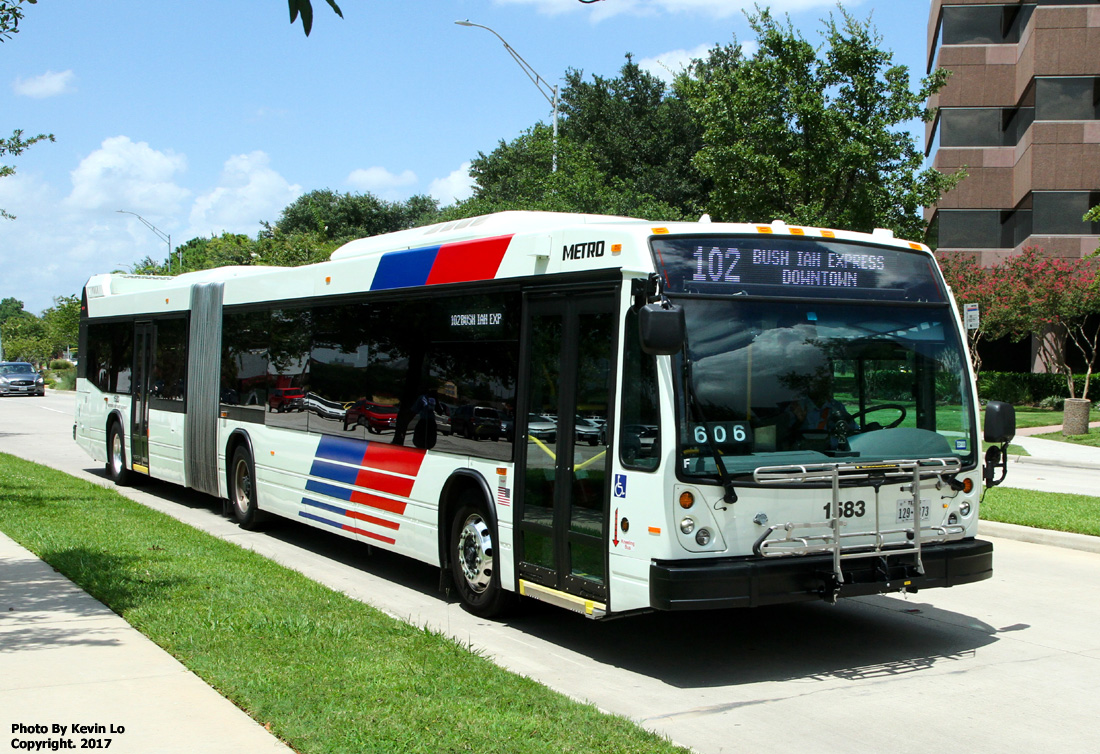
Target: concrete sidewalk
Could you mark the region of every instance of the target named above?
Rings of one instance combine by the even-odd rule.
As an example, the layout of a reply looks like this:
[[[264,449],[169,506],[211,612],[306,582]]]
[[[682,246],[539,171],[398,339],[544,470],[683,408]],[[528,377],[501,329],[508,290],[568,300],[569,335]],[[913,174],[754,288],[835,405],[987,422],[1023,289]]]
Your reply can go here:
[[[1061,432],[1061,426],[1021,428],[1012,443],[1024,449],[1029,455],[1010,455],[1010,461],[1025,463],[1037,463],[1052,466],[1060,466],[1073,468],[1100,469],[1100,447],[1093,447],[1055,440],[1038,438],[1033,435]],[[1100,422],[1092,422],[1090,428],[1100,427]]]
[[[5,738],[31,744],[45,742],[40,749],[81,748],[82,739],[100,739],[99,749],[108,738],[111,752],[203,753],[278,752],[289,754],[292,750],[125,621],[5,535],[0,532],[0,725]],[[89,727],[73,731],[74,725]]]

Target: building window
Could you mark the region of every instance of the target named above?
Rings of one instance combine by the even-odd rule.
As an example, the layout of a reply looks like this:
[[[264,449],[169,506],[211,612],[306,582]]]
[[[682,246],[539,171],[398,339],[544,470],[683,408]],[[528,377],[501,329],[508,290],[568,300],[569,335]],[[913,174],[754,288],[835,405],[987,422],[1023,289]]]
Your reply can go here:
[[[939,127],[940,147],[990,147],[1015,146],[1034,120],[1034,108],[1028,107],[1016,108],[942,108],[939,112]]]
[[[1040,120],[1091,120],[1100,119],[1100,77],[1036,77],[1036,108],[1035,119]]]
[[[938,227],[938,247],[943,248],[1010,248],[1014,246],[1014,233],[1013,212],[998,210],[947,210],[941,209],[937,211]]]
[[[1018,42],[1035,8],[1035,4],[1006,4],[948,6],[943,8],[940,23],[940,32],[943,44],[948,45],[973,44],[1002,44]]]
[[[1083,221],[1083,215],[1095,206],[1100,205],[1100,192],[1046,191],[1033,193],[1033,234],[1038,235],[1087,235],[1100,234],[1100,223],[1091,223]]]

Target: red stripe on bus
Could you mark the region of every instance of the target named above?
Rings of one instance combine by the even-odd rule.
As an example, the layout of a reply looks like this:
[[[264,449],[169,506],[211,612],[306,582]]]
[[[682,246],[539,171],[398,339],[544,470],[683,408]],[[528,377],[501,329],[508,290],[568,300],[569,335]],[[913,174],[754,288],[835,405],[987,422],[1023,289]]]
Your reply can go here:
[[[361,463],[364,466],[412,476],[417,476],[424,458],[424,450],[403,447],[376,441],[368,444]]]
[[[346,510],[346,516],[382,527],[395,530],[399,529],[400,524],[382,519],[377,517],[351,510]]]
[[[427,285],[494,279],[504,255],[513,236],[509,235],[486,239],[444,244],[440,248],[426,282]]]
[[[355,491],[351,493],[351,502],[402,515],[407,507],[407,503],[403,501],[394,500],[365,492]]]
[[[412,490],[415,480],[402,477],[388,475],[367,469],[360,469],[355,480],[355,486],[408,498]]]
[[[383,542],[391,545],[395,544],[395,539],[345,524],[341,528],[347,531]]]

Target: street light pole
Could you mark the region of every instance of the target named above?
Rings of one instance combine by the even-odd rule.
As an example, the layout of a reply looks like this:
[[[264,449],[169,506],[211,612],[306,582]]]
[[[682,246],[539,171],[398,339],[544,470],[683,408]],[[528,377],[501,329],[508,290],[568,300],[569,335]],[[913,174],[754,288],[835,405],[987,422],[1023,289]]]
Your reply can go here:
[[[130,214],[136,217],[139,221],[156,234],[159,238],[167,243],[168,249],[167,264],[169,276],[171,273],[171,262],[172,246],[170,234],[166,234],[144,218],[136,213],[124,210],[117,210],[118,213]],[[182,275],[182,257],[179,261],[180,272]]]
[[[551,85],[541,77],[520,54],[513,49],[497,32],[489,27],[465,20],[454,22],[458,25],[485,29],[497,37],[502,43],[506,50],[528,76],[551,105],[553,109],[553,136],[552,173],[557,171],[557,152],[559,105],[559,89],[557,85]]]

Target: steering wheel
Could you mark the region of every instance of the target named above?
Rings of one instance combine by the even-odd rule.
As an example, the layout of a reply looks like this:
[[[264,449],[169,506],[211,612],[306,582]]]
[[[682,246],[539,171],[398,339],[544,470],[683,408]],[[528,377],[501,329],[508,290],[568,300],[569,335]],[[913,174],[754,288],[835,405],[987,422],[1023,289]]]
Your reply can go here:
[[[893,428],[897,427],[905,418],[907,414],[906,408],[902,405],[898,404],[880,404],[868,407],[856,413],[850,415],[851,419],[863,427],[863,431],[871,431],[872,429]],[[860,421],[865,415],[882,410],[889,409],[899,412],[899,416],[891,423],[884,427],[878,426],[872,426],[878,423],[871,423],[865,425]]]

